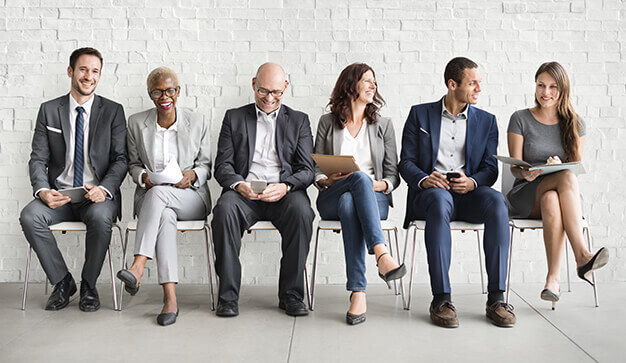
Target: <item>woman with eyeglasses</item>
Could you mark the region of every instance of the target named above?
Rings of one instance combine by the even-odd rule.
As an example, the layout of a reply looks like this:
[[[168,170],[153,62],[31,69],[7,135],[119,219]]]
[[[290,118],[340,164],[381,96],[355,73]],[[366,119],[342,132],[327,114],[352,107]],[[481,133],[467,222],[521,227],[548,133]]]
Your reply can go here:
[[[354,63],[345,68],[341,73],[332,92],[329,104],[331,112],[322,116],[318,124],[314,153],[334,155],[353,155],[360,171],[325,175],[316,167],[315,184],[320,190],[316,205],[323,220],[340,220],[344,245],[347,279],[347,290],[350,291],[350,307],[346,315],[346,321],[350,326],[366,321],[366,302],[365,291],[367,286],[365,259],[366,254],[375,255],[379,276],[389,285],[390,281],[402,278],[406,272],[404,264],[400,265],[392,258],[386,245],[380,221],[387,219],[389,207],[392,203],[391,191],[399,185],[396,145],[393,125],[390,119],[381,117],[378,112],[384,101],[378,92],[374,70],[365,63]]]
[[[525,167],[511,166],[511,172],[516,179],[512,189],[507,195],[510,205],[510,213],[513,217],[543,219],[543,234],[547,260],[548,270],[544,287],[540,294],[541,299],[552,302],[552,309],[560,298],[560,267],[567,237],[571,245],[576,259],[578,276],[592,285],[591,273],[607,264],[609,257],[609,251],[603,247],[594,254],[586,248],[583,237],[581,200],[577,177],[572,171],[565,170],[546,175],[540,170],[529,170]],[[511,116],[508,128],[508,144],[510,155],[534,165],[541,164],[560,164],[564,162],[581,161],[586,134],[585,123],[575,111],[571,103],[569,78],[563,66],[555,61],[541,64],[535,75],[535,107],[517,111]]]
[[[179,311],[175,292],[178,276],[176,241],[177,220],[203,220],[210,213],[211,203],[207,181],[211,176],[211,165],[209,123],[204,115],[175,105],[180,94],[178,77],[174,71],[163,66],[152,70],[147,79],[147,91],[155,107],[129,117],[127,142],[129,158],[129,172],[136,185],[134,204],[134,215],[138,218],[133,263],[130,268],[119,271],[117,275],[125,284],[125,290],[133,296],[138,292],[146,261],[157,257],[158,282],[162,285],[164,306],[157,318],[157,323],[164,326],[175,323]],[[180,169],[183,178],[159,184],[149,178],[149,172],[156,178],[163,178],[165,168],[176,171]]]

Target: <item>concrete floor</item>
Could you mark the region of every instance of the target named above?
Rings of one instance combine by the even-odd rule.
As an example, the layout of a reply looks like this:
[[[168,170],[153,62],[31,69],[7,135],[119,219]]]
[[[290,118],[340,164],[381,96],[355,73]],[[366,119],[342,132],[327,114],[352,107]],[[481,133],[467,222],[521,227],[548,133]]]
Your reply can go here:
[[[22,284],[0,284],[0,362],[127,362],[206,361],[217,362],[450,362],[463,361],[487,362],[496,361],[519,362],[609,362],[626,361],[626,335],[623,331],[626,315],[623,304],[626,298],[626,283],[602,284],[599,289],[601,307],[595,309],[591,287],[582,283],[572,283],[573,293],[564,293],[554,312],[550,308],[550,303],[539,300],[540,284],[515,285],[511,298],[518,320],[516,327],[509,329],[498,328],[487,322],[484,316],[485,295],[480,294],[480,285],[453,285],[453,297],[460,319],[459,329],[442,329],[431,324],[428,316],[429,288],[423,284],[415,284],[411,311],[403,310],[401,296],[395,296],[382,285],[371,285],[368,291],[368,320],[359,326],[348,326],[344,321],[349,298],[342,285],[318,286],[315,311],[307,317],[290,318],[277,308],[276,286],[244,286],[241,291],[240,317],[227,319],[219,318],[210,310],[207,286],[181,284],[178,288],[180,315],[176,324],[168,327],[157,326],[155,319],[161,308],[161,288],[156,285],[143,286],[136,297],[125,296],[123,312],[112,311],[110,284],[98,285],[103,308],[93,314],[79,311],[77,294],[66,309],[56,312],[43,311],[46,298],[42,284],[30,284],[26,311],[20,311]]]

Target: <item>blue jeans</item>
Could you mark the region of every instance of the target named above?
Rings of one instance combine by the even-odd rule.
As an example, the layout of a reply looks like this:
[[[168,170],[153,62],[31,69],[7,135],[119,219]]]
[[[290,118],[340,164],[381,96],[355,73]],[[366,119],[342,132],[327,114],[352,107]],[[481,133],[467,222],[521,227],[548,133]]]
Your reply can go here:
[[[379,220],[387,219],[389,207],[388,197],[383,193],[373,191],[373,183],[370,177],[365,173],[358,171],[341,180],[319,194],[316,205],[321,217],[326,220],[339,220],[341,224],[346,264],[347,284],[347,291],[365,291],[367,283],[365,273],[366,269],[365,262],[365,247],[369,254],[374,254],[373,247],[385,242]]]

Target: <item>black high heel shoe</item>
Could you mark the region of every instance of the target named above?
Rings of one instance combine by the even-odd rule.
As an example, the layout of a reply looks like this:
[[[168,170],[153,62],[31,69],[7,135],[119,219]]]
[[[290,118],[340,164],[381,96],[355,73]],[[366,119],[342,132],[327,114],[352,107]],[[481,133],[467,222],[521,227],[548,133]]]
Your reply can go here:
[[[390,281],[396,280],[402,278],[406,273],[406,268],[404,263],[398,267],[387,272],[387,273],[383,274],[379,272],[378,274],[381,279],[386,282],[389,289],[391,289]],[[385,255],[390,253],[386,252],[378,256],[376,263],[377,267],[380,259]]]
[[[366,314],[365,312],[361,314],[351,314],[350,312],[346,312],[346,320],[347,324],[352,325],[356,325],[365,322],[366,318]],[[356,291],[352,291],[349,299],[351,302],[352,297],[355,292]]]
[[[590,279],[590,275],[593,271],[605,266],[608,262],[609,256],[609,251],[604,247],[600,248],[596,253],[590,261],[584,265],[577,268],[577,274],[579,278],[586,281],[593,286],[594,284]]]

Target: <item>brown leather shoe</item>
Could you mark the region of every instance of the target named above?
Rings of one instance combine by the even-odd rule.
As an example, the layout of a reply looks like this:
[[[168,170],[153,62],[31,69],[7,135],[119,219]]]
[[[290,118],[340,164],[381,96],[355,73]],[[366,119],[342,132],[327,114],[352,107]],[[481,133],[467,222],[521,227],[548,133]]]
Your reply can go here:
[[[486,315],[488,319],[495,325],[501,327],[513,327],[516,322],[516,317],[513,312],[514,308],[511,304],[507,304],[501,301],[497,301],[491,305],[487,305],[486,310]]]
[[[449,328],[456,328],[459,324],[457,316],[455,307],[450,301],[445,301],[435,306],[431,303],[429,310],[430,314],[431,321],[435,324],[442,327]]]

